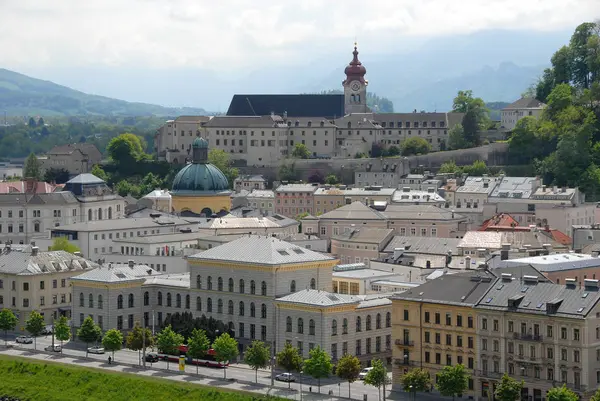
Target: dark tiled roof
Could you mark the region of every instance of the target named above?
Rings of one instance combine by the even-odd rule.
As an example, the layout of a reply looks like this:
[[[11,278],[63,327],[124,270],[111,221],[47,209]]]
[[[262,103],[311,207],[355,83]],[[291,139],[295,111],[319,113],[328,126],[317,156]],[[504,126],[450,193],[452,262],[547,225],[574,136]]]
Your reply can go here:
[[[453,238],[421,237],[399,236],[395,236],[389,244],[385,247],[384,252],[389,253],[393,253],[395,248],[403,248],[405,249],[404,253],[410,254],[415,253],[444,255],[447,255],[448,251],[452,251],[453,256],[458,254],[458,245],[461,239]]]
[[[542,108],[546,106],[545,104],[534,98],[530,97],[526,97],[520,99],[505,107],[503,110],[519,109],[526,108]]]
[[[338,94],[325,95],[319,94],[268,94],[252,95],[238,94],[233,96],[231,103],[227,112],[227,116],[242,116],[269,115],[273,113],[283,116],[286,112],[288,117],[321,117],[332,118],[339,117],[344,115],[344,94]]]
[[[180,116],[175,119],[176,124],[177,123],[205,123],[210,120],[211,117],[205,116]]]
[[[49,155],[70,155],[73,151],[78,150],[83,154],[95,158],[101,158],[101,154],[97,148],[94,144],[86,143],[77,143],[73,144],[57,145],[48,152]]]
[[[283,124],[282,120],[279,116],[263,115],[257,116],[252,115],[248,116],[216,116],[204,125],[207,127],[222,128],[233,128],[238,127],[242,128],[263,127],[273,127],[278,125],[276,124]]]

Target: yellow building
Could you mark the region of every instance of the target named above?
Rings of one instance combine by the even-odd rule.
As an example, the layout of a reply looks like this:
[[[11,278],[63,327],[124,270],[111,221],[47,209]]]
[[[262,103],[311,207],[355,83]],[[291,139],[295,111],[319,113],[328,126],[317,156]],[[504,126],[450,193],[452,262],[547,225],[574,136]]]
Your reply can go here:
[[[470,375],[466,396],[474,396],[474,387],[477,365],[477,325],[476,312],[473,307],[494,282],[495,278],[492,274],[484,271],[474,271],[465,273],[446,275],[393,297],[392,313],[393,365],[393,387],[401,391],[401,376],[414,368],[423,368],[429,370],[434,384],[436,375],[444,366],[462,364],[466,367]]]
[[[221,170],[208,162],[208,142],[202,138],[198,137],[193,141],[193,156],[192,161],[180,170],[174,179],[171,193],[172,207],[173,212],[185,214],[210,216],[214,213],[225,212],[229,211],[231,207],[229,184],[227,179]]]

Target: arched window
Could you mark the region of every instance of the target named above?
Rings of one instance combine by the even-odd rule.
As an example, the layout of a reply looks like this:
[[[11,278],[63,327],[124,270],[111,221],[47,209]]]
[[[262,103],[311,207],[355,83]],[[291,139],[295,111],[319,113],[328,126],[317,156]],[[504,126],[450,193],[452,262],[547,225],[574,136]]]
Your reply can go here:
[[[80,307],[84,307],[84,294],[82,293],[80,293],[79,300]]]
[[[242,279],[240,279],[239,282],[239,293],[245,293],[245,281]]]
[[[228,313],[229,315],[233,315],[234,313],[234,304],[232,300],[229,300],[228,303]]]
[[[134,306],[134,295],[130,293],[128,296],[128,306],[129,308],[133,308]]]
[[[303,334],[303,320],[302,318],[298,318],[297,323],[297,330],[298,334]]]
[[[229,278],[228,283],[228,291],[230,292],[234,292],[234,282],[233,278]]]
[[[239,316],[244,316],[245,314],[245,306],[243,301],[240,301],[239,304]]]
[[[372,320],[371,315],[368,315],[366,319],[366,331],[370,331],[371,330],[371,326]]]
[[[98,297],[98,309],[103,309],[103,298],[101,294],[99,294]]]
[[[345,318],[343,320],[342,334],[348,334],[348,320],[349,319]]]
[[[294,293],[295,291],[296,293],[296,281],[294,280],[292,280],[290,284],[290,292]]]
[[[256,304],[252,303],[250,305],[250,315],[251,317],[255,317],[256,312],[255,307],[255,305]]]
[[[315,288],[316,290],[316,280],[313,278],[311,278],[310,284],[310,288],[314,290]]]
[[[254,280],[251,280],[251,283],[250,292],[253,296],[254,295],[256,294],[256,285]]]
[[[163,304],[163,299],[162,292],[159,291],[157,297],[157,304],[160,306],[164,305]]]
[[[286,321],[286,332],[292,332],[292,318],[289,316],[287,316]]]
[[[356,321],[356,332],[361,332],[362,330],[362,326],[361,317],[359,316],[357,316]]]
[[[34,232],[40,232],[40,224],[39,222],[35,222],[34,225]]]
[[[387,312],[386,315],[386,328],[390,328],[391,326],[391,312]]]
[[[94,303],[93,294],[90,293],[88,297],[88,306],[89,308],[93,308],[94,307]]]
[[[117,304],[117,309],[123,309],[123,297],[122,295],[118,295]]]
[[[381,329],[381,314],[379,313],[377,313],[376,318],[376,329]]]
[[[149,292],[147,291],[145,292],[144,293],[144,306],[148,306],[149,304]]]
[[[217,313],[222,314],[223,312],[223,303],[222,299],[218,299],[217,312]]]
[[[201,289],[202,287],[202,279],[200,275],[197,275],[196,280],[196,287],[197,289]]]
[[[331,328],[332,336],[336,336],[337,334],[337,320],[334,319],[332,322]]]
[[[356,94],[356,98],[355,99],[357,103],[360,103],[361,99],[360,101],[361,97],[360,94]]]
[[[109,207],[108,210],[108,219],[112,219],[112,207]]]
[[[196,309],[197,311],[201,311],[202,309],[202,302],[201,297],[198,296],[196,299]]]
[[[88,221],[92,221],[93,220],[92,215],[92,211],[90,208],[88,211]]]
[[[98,220],[102,220],[102,209],[100,208],[98,208]]]
[[[207,312],[211,312],[212,314],[212,300],[213,299],[209,298],[207,300]]]
[[[264,304],[262,304],[261,307],[261,318],[266,319],[267,317],[267,306]]]
[[[218,291],[223,291],[223,279],[220,277],[218,277]]]
[[[309,322],[309,335],[315,335],[315,321],[312,319],[310,319]]]
[[[347,128],[351,128],[351,123],[352,122],[348,121],[347,126]]]
[[[176,294],[176,306],[177,308],[181,308],[181,296],[180,294]]]
[[[266,296],[267,294],[267,285],[265,281],[262,281],[261,286],[261,294],[262,296]]]
[[[212,278],[213,277],[209,276],[207,278],[207,288],[208,290],[212,290]]]
[[[172,297],[170,292],[168,292],[167,295],[167,305],[165,306],[170,307],[172,306]]]
[[[185,309],[190,309],[190,296],[191,295],[187,294],[185,300]]]

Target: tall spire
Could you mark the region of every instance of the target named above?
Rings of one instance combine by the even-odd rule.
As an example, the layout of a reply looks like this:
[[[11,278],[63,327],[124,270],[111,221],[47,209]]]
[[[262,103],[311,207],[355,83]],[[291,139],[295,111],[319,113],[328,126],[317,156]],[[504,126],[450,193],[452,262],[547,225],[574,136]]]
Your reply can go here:
[[[358,57],[357,43],[354,41],[354,48],[352,53],[353,55],[353,59],[345,69],[346,79],[347,80],[343,81],[348,83],[354,80],[356,80],[362,83],[365,83],[364,77],[366,73],[366,69],[359,60]]]

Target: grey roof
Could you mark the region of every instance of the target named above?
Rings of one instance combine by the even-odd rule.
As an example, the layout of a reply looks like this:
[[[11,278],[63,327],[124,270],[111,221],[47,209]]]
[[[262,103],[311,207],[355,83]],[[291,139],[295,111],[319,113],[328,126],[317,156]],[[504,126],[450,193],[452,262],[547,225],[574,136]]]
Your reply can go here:
[[[118,243],[129,243],[148,244],[163,243],[165,244],[173,242],[190,241],[196,240],[207,236],[206,234],[198,232],[193,232],[187,233],[178,232],[174,233],[168,233],[149,235],[142,236],[130,238],[113,239],[113,242]]]
[[[501,249],[502,244],[511,244],[511,248],[522,248],[528,245],[532,249],[541,249],[545,244],[549,244],[555,249],[564,249],[569,247],[562,244],[545,235],[539,235],[540,233],[533,231],[504,231],[500,232],[490,231],[467,231],[458,245],[459,248]]]
[[[235,128],[250,129],[255,127],[258,128],[270,128],[277,124],[281,124],[283,122],[280,116],[275,116],[273,117],[269,115],[265,116],[216,116],[206,123],[204,127],[219,128]]]
[[[547,315],[547,303],[557,302],[558,308],[550,315],[564,317],[583,318],[592,310],[600,298],[600,292],[596,283],[594,288],[581,288],[577,286],[568,287],[564,285],[549,283],[541,283],[536,280],[528,280],[513,278],[509,280],[497,279],[476,305],[477,308]],[[509,300],[517,302],[517,306],[509,308],[508,304]]]
[[[359,220],[385,220],[385,217],[379,212],[367,206],[358,200],[348,205],[343,206],[326,213],[320,216],[319,219],[342,220],[354,219]]]
[[[233,181],[239,181],[258,182],[266,182],[267,180],[261,175],[240,175]]]
[[[104,183],[104,181],[96,176],[92,174],[88,173],[83,173],[85,174],[80,174],[68,181],[67,180],[67,184],[91,184]]]
[[[212,118],[209,116],[180,116],[175,119],[175,122],[182,123],[204,123],[210,120]]]
[[[438,303],[454,305],[475,305],[494,283],[497,278],[489,272],[477,270],[454,274],[444,275],[436,279],[427,282],[415,288],[394,296],[394,299],[405,300],[419,300],[428,303]]]
[[[162,216],[158,218],[147,217],[135,218],[125,218],[109,220],[101,220],[77,223],[73,224],[60,226],[52,229],[53,232],[62,231],[69,231],[92,232],[97,231],[120,230],[143,228],[170,227],[183,226],[194,224],[196,222],[176,217],[164,217]]]
[[[471,193],[490,194],[498,183],[498,179],[491,177],[467,177],[464,183],[455,190],[458,193],[466,192],[464,193]]]
[[[0,273],[23,275],[50,274],[58,272],[79,271],[87,270],[96,268],[99,265],[82,257],[63,251],[56,251],[42,252],[38,251],[37,255],[32,255],[32,247],[28,246],[19,250],[11,247],[10,251],[5,247],[0,255]]]
[[[405,122],[411,122],[411,128],[414,122],[419,122],[419,128],[422,128],[421,124],[424,122],[429,122],[427,123],[435,122],[437,123],[435,128],[447,128],[453,126],[449,124],[449,120],[453,121],[457,120],[458,122],[462,121],[463,113],[452,113],[430,112],[428,113],[378,113],[373,115],[373,119],[381,123],[386,122],[386,129],[390,129],[389,124],[391,122],[395,123],[393,129],[397,129],[397,123],[402,121],[402,127],[405,128]],[[443,127],[438,126],[440,122],[444,123]],[[432,128],[429,124],[426,128]]]
[[[144,286],[153,285],[174,287],[183,288],[190,288],[190,273],[177,273],[175,274],[171,274],[153,275],[145,278]]]
[[[537,177],[503,177],[501,180],[491,193],[490,197],[508,198],[525,199],[530,198],[536,185]]]
[[[376,278],[395,276],[398,274],[390,271],[379,270],[367,268],[360,269],[341,271],[333,271],[333,277],[336,278],[361,279]]]
[[[433,205],[397,205],[391,204],[386,207],[386,209],[380,213],[390,219],[424,220],[461,220],[465,219],[462,215]]]
[[[31,195],[32,194],[14,193],[0,194],[0,204],[11,205],[59,205],[76,204],[79,202],[72,192],[66,191],[60,191],[62,192],[43,193]]]
[[[537,276],[539,282],[552,282],[544,276],[541,271],[537,269],[533,266],[529,264],[520,264],[522,265],[501,266],[488,270],[497,277],[501,277],[502,273],[512,274],[513,277],[520,278],[524,276]]]
[[[546,107],[546,104],[532,97],[524,97],[514,102],[502,109],[503,110],[508,110],[528,108],[542,108]]]
[[[371,113],[353,113],[340,118],[335,120],[335,125],[340,129],[348,129],[348,123],[351,123],[351,128],[355,130],[358,129],[381,129],[379,123],[374,120],[374,115]]]
[[[362,227],[358,227],[350,230],[339,235],[334,236],[333,239],[350,242],[369,243],[376,244],[380,244],[387,239],[391,237],[390,236],[394,231],[393,229],[377,228],[372,228]]]
[[[273,198],[276,196],[275,195],[274,191],[270,190],[262,190],[254,189],[253,191],[245,195],[249,198]]]
[[[298,304],[327,307],[336,306],[347,304],[357,304],[360,302],[360,298],[352,295],[340,294],[317,290],[306,289],[283,297],[276,300],[278,302]]]
[[[94,144],[90,143],[76,143],[72,144],[58,145],[49,150],[47,154],[50,155],[67,155],[71,154],[76,150],[80,151],[83,155],[90,156],[97,158],[101,158],[101,153]]]
[[[283,184],[285,185],[281,185],[275,189],[276,194],[277,193],[284,192],[309,192],[314,193],[318,187],[311,184]]]
[[[146,265],[136,265],[132,266],[124,265],[111,265],[107,266],[103,266],[74,277],[69,279],[73,281],[91,281],[109,283],[136,281],[142,281],[155,274],[161,274]]]
[[[260,236],[245,236],[219,246],[191,256],[187,259],[225,261],[241,263],[272,265],[280,265],[322,261],[330,261],[334,260],[333,258],[298,246],[272,237]]]
[[[554,254],[512,259],[501,261],[499,265],[500,267],[520,265],[525,264],[529,264],[542,272],[547,272],[573,270],[581,269],[591,267],[596,267],[600,266],[600,258],[585,254],[571,253],[560,253],[558,254]]]
[[[325,187],[320,187],[315,191],[314,195],[317,196],[344,195],[342,196],[386,196],[391,198],[394,193],[396,192],[396,188],[380,188],[376,189],[370,188],[350,188],[342,189],[334,187],[329,188]]]
[[[199,225],[200,229],[264,229],[275,228],[273,229],[295,225],[299,225],[298,221],[280,215],[276,215],[264,217],[237,217],[229,214],[220,218],[215,218]]]
[[[395,248],[404,248],[404,253],[417,253],[430,254],[447,255],[448,251],[452,251],[452,255],[458,255],[457,247],[461,239],[453,238],[418,237],[400,236],[395,236],[385,248],[383,252],[393,253]]]

